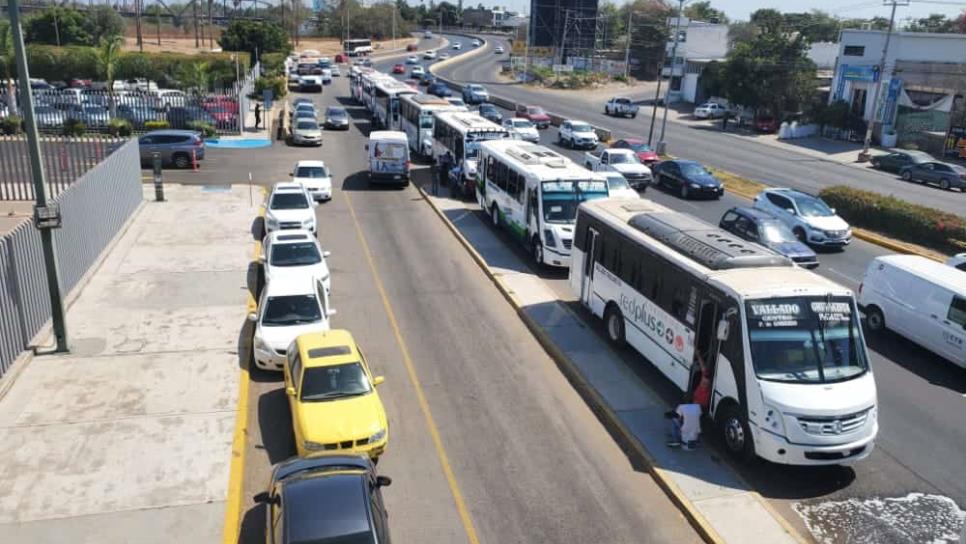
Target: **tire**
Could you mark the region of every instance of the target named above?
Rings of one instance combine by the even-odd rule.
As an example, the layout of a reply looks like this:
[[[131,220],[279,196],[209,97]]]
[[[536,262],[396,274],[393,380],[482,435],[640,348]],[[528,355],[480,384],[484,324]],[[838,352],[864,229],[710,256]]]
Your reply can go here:
[[[631,119],[636,119],[637,114],[635,113],[631,114]]]
[[[732,404],[726,404],[717,418],[717,425],[719,434],[727,452],[733,457],[741,461],[750,461],[754,456],[754,448],[752,436],[745,416]]]
[[[181,169],[188,168],[191,164],[190,158],[186,154],[178,153],[172,157],[172,161],[175,167]]]
[[[904,181],[908,181],[906,182],[912,181],[912,177],[910,171],[907,170],[902,172],[901,177]]]
[[[940,182],[940,188],[944,190],[950,190],[950,183],[948,179],[943,178]]]
[[[491,207],[491,218],[492,224],[494,228],[499,228],[499,211],[497,205],[493,204]]]
[[[623,347],[626,343],[624,318],[620,310],[615,305],[609,305],[605,311],[604,317],[604,321],[607,337],[615,346]]]
[[[886,327],[884,315],[878,307],[874,306],[870,306],[865,309],[866,317],[866,325],[870,332],[879,332],[884,331]]]
[[[796,227],[793,232],[797,239],[803,243],[807,243],[807,239],[805,231],[800,227]]]
[[[542,243],[540,242],[538,237],[534,237],[533,241],[531,243],[531,255],[537,268],[540,268],[544,266],[544,257]]]
[[[687,200],[689,197],[689,193],[688,189],[687,184],[682,182],[679,188],[679,195],[681,199]]]

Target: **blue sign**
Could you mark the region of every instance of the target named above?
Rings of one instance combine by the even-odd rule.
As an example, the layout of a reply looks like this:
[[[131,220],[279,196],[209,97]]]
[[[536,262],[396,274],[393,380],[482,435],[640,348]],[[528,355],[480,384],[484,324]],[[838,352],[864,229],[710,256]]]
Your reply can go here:
[[[872,65],[855,66],[851,65],[842,65],[840,75],[840,80],[861,81],[873,82],[878,80],[879,70],[878,66]]]
[[[894,77],[889,82],[886,98],[882,115],[882,122],[886,125],[893,125],[896,109],[896,105],[902,84],[902,80]]]
[[[273,98],[273,93],[272,89],[263,89],[263,97],[264,109],[267,110],[271,109]]]

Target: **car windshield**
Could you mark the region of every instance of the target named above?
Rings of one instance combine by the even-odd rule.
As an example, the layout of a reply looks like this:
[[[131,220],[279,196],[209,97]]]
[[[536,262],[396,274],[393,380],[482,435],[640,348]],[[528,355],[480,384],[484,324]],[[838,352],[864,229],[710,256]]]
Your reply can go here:
[[[271,258],[270,263],[272,266],[285,267],[313,265],[321,262],[321,256],[314,242],[300,242],[298,243],[287,243],[274,245],[271,250]]]
[[[572,123],[572,132],[592,132],[593,128],[589,124],[585,123]]]
[[[794,242],[798,240],[789,228],[782,223],[773,221],[760,223],[759,229],[760,229],[761,240],[773,243],[777,243]]]
[[[299,166],[296,170],[295,177],[300,178],[306,178],[317,179],[329,177],[329,174],[325,166]]]
[[[328,108],[326,111],[326,115],[330,117],[343,117],[347,116],[347,110],[340,108]]]
[[[627,179],[620,175],[606,175],[607,179],[608,187],[610,191],[625,189],[630,189]]]
[[[651,148],[647,144],[641,143],[628,143],[625,147],[629,148],[638,153],[643,152],[651,151]]]
[[[486,104],[488,105],[481,105],[478,110],[482,113],[491,113],[497,111],[495,107],[495,106],[490,105]]]
[[[548,223],[559,223],[568,224],[573,223],[576,217],[577,208],[581,202],[608,197],[607,185],[604,181],[590,180],[582,180],[580,181],[547,181],[542,183],[541,191],[544,221]]]
[[[802,216],[809,217],[818,217],[833,216],[834,214],[830,208],[821,200],[807,195],[798,195],[795,199],[798,209]]]
[[[526,120],[514,120],[512,121],[514,129],[515,128],[533,128],[533,124],[530,121]]]
[[[306,368],[303,374],[300,397],[301,401],[328,401],[348,397],[364,395],[372,391],[372,387],[361,364],[356,362],[322,367]]]
[[[858,317],[851,297],[794,297],[751,300],[746,303],[746,310],[752,361],[758,377],[763,380],[798,383],[826,383],[849,380],[863,374],[868,368],[866,352],[860,334]]]
[[[692,176],[711,175],[704,167],[699,164],[695,163],[679,163],[682,173],[686,176]]]
[[[540,115],[544,114],[544,110],[542,108],[538,107],[528,107],[527,110],[529,114],[534,115]]]
[[[619,153],[614,153],[616,154],[611,154],[609,163],[612,164],[639,163],[639,161],[635,155],[631,154]]]
[[[296,192],[289,193],[278,193],[273,196],[270,208],[274,210],[305,209],[309,208],[309,204],[304,194]]]
[[[317,322],[322,319],[321,311],[314,295],[289,295],[287,296],[268,297],[261,321],[262,326],[284,326]]]
[[[297,125],[297,129],[304,130],[318,130],[318,124],[313,121],[300,121]]]

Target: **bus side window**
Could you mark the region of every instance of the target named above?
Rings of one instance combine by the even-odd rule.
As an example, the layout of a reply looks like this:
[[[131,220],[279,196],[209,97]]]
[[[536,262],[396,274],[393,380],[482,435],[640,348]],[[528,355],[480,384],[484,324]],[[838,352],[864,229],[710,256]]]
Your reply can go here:
[[[638,280],[638,273],[639,269],[638,254],[632,251],[630,245],[622,243],[620,269],[619,277],[628,285],[636,288]]]

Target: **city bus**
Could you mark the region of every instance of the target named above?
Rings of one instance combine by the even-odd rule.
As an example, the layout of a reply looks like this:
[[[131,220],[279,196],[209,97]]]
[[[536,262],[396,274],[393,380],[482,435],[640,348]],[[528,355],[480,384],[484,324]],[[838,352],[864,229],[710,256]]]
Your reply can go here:
[[[551,149],[532,143],[509,139],[483,142],[480,149],[480,170],[477,186],[477,197],[495,227],[505,227],[507,231],[528,248],[537,266],[569,267],[571,257],[574,223],[577,207],[581,202],[608,197],[608,184],[603,175],[586,169]]]
[[[704,377],[711,392],[704,408],[728,452],[741,460],[757,456],[776,463],[795,465],[850,464],[869,456],[878,430],[876,389],[853,292],[765,248],[740,239],[712,225],[646,200],[610,199],[585,203],[578,208],[569,280],[571,289],[592,314],[603,319],[606,335],[616,346],[631,345],[690,399]]]
[[[408,85],[383,73],[383,78],[378,79],[373,87],[373,113],[378,126],[386,130],[401,130],[400,107],[400,98],[404,96],[418,93]]]
[[[434,113],[432,157],[437,160],[449,150],[454,159],[454,163],[459,169],[459,176],[456,181],[462,190],[463,197],[471,197],[476,192],[476,177],[480,145],[484,141],[511,138],[507,130],[475,113],[464,111],[440,111]]]
[[[343,49],[346,54],[350,56],[367,55],[372,53],[373,49],[372,44],[370,39],[348,39],[343,41]]]
[[[370,69],[366,71],[361,71],[359,75],[354,81],[355,86],[352,92],[353,96],[361,103],[373,114],[375,111],[376,85],[382,82],[390,81],[395,81],[390,75]]]
[[[420,93],[404,95],[400,97],[401,130],[406,133],[412,151],[425,156],[430,156],[432,152],[434,119],[434,113],[441,111],[467,111],[466,107],[456,106],[443,98]]]

